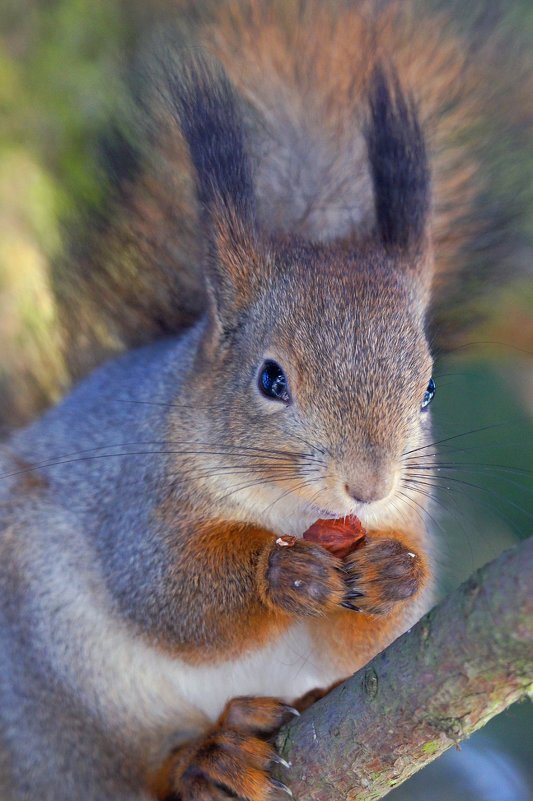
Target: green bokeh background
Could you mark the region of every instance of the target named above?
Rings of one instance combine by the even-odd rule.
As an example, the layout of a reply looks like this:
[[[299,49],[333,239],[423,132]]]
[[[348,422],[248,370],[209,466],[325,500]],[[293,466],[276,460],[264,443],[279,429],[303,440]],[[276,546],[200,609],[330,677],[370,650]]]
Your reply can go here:
[[[156,13],[169,11],[170,0],[142,3],[137,0],[3,0],[0,9],[0,362],[0,381],[12,392],[29,392],[25,373],[39,374],[25,415],[58,399],[68,379],[56,338],[57,313],[53,290],[53,269],[65,247],[65,232],[80,213],[105,207],[107,187],[99,156],[100,142],[125,95],[123,79],[140,40]],[[458,436],[442,445],[439,459],[457,467],[443,482],[433,514],[441,534],[441,593],[449,591],[479,566],[532,532],[532,499],[531,464],[533,423],[532,316],[533,287],[530,278],[532,218],[526,214],[515,231],[521,250],[519,275],[503,291],[493,292],[484,300],[488,319],[468,336],[464,346],[437,360],[435,373],[438,389],[434,407],[437,440]],[[527,743],[533,741],[533,717],[528,703],[511,708],[471,739],[461,752],[450,752],[389,796],[397,801],[506,801],[533,800],[533,773]],[[505,24],[523,46],[533,33],[533,6],[529,0],[459,2],[455,0],[427,0],[434,8],[451,10],[460,29],[473,26],[480,8],[491,13],[500,8]],[[508,150],[504,141],[492,145],[501,149],[493,182],[494,191],[513,198],[531,183],[532,152],[528,147],[530,129]],[[490,776],[487,787],[475,783]]]

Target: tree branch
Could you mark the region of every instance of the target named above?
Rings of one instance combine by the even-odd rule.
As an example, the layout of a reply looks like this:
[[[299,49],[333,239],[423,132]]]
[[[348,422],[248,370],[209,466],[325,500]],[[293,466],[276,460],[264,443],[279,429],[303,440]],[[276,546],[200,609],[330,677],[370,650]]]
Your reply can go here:
[[[533,537],[481,569],[411,629],[352,677],[315,704],[300,717],[281,730],[276,742],[281,754],[293,767],[278,776],[288,783],[298,801],[376,801],[450,747],[469,735],[530,690],[533,677],[533,602],[530,578],[533,574]]]

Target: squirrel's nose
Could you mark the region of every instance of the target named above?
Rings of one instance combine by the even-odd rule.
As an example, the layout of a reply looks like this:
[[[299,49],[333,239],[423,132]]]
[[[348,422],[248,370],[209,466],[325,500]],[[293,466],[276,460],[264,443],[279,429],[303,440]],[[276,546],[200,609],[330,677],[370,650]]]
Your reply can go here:
[[[345,490],[351,499],[359,503],[369,503],[381,500],[389,495],[392,487],[392,477],[385,475],[381,475],[371,479],[359,479],[345,484]]]

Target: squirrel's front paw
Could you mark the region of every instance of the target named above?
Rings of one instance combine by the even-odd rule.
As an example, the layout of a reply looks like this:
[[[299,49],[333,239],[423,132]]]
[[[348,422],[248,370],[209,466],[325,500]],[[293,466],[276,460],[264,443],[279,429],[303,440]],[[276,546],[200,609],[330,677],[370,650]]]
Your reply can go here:
[[[248,801],[273,801],[283,795],[292,795],[288,787],[270,775],[270,769],[274,763],[288,766],[263,737],[271,736],[291,714],[299,714],[292,708],[274,698],[243,698],[234,699],[228,703],[217,724],[201,738],[182,748],[170,757],[165,768],[166,777],[164,793],[158,793],[158,797],[167,801],[228,801],[232,799],[242,799]]]
[[[263,574],[260,578],[260,587],[265,601],[270,605],[295,615],[315,615],[333,609],[346,601],[349,591],[342,568],[342,562],[322,547],[297,539],[290,547],[282,547],[275,545],[266,555],[265,563],[259,567]]]
[[[392,538],[369,538],[364,544],[344,560],[343,565],[346,572],[347,581],[353,592],[354,602],[361,611],[373,614],[386,614],[398,602],[406,600],[414,595],[423,585],[426,571],[423,560],[400,541]]]
[[[386,614],[398,602],[407,600],[423,586],[426,570],[422,559],[400,541],[392,538],[370,538],[342,561],[320,546],[298,539],[289,547],[275,546],[268,554],[266,565],[262,567],[263,577],[260,584],[264,600],[269,604],[295,615],[317,615],[339,607],[374,614]]]

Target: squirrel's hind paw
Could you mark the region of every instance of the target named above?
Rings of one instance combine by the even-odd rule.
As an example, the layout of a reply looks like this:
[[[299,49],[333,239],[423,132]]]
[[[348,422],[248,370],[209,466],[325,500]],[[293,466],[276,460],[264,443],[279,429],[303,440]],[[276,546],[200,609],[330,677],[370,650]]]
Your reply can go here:
[[[236,698],[228,703],[217,724],[203,736],[181,748],[169,757],[165,766],[165,791],[157,794],[164,801],[227,801],[234,798],[243,801],[273,801],[283,795],[291,795],[290,789],[269,774],[273,764],[285,764],[266,740],[260,737],[270,735],[292,714],[298,714],[294,709],[275,699],[267,698]]]

